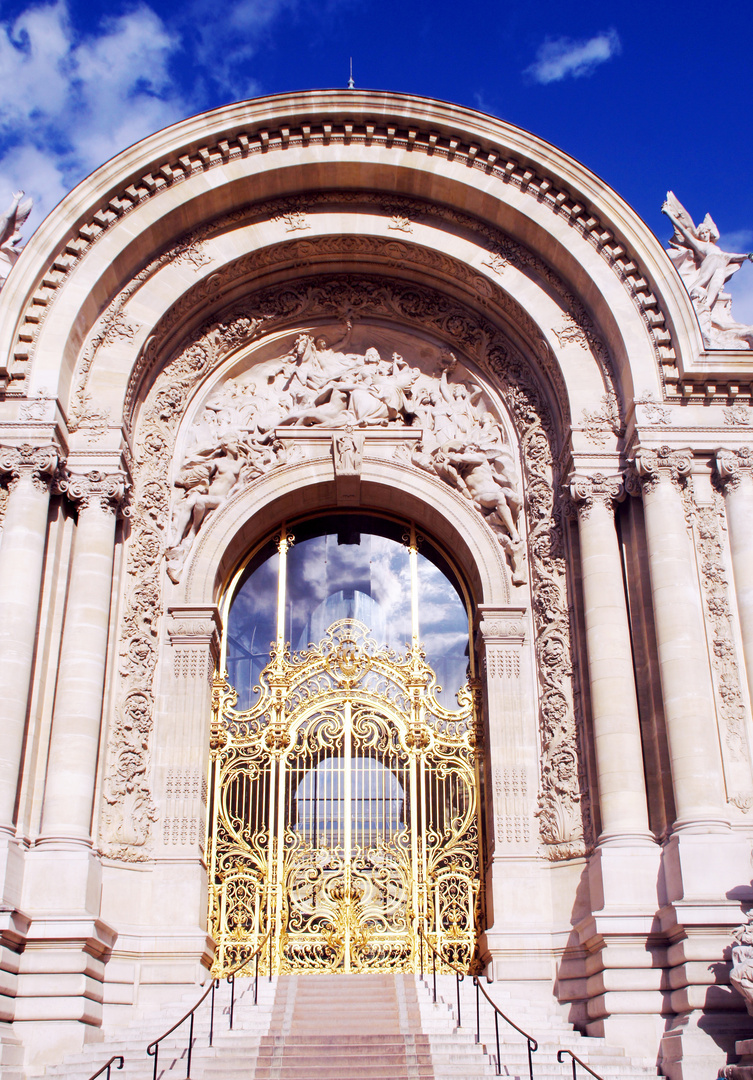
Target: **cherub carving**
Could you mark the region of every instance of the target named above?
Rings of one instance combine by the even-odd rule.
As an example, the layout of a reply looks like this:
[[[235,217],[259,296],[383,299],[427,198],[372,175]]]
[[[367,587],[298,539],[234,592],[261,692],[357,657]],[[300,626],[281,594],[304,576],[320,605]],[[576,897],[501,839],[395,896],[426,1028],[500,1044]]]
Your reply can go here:
[[[726,253],[718,244],[720,233],[709,213],[697,228],[687,211],[670,190],[662,209],[674,225],[675,231],[670,244],[669,255],[687,287],[697,312],[707,346],[714,348],[753,349],[753,327],[734,321],[730,311],[731,296],[722,292],[726,283],[745,261],[753,259],[753,253]]]

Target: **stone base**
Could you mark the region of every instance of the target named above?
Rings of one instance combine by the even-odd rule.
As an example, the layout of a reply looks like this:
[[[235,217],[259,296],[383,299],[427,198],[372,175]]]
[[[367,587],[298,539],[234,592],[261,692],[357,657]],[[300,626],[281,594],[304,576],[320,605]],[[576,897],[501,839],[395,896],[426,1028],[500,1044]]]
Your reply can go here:
[[[712,1012],[703,1013],[699,1010],[673,1019],[662,1039],[660,1069],[671,1080],[705,1080],[723,1073],[726,1069],[740,1067],[728,1064],[730,1058],[735,1058],[741,1024],[740,1013]]]

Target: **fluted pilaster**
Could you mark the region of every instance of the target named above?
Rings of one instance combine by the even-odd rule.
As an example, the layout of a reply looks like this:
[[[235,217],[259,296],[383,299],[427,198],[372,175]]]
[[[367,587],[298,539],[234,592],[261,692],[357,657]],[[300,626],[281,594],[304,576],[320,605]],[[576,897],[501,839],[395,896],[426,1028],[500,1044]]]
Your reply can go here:
[[[0,831],[13,832],[15,805],[27,714],[29,690],[39,613],[39,603],[47,529],[51,483],[60,463],[59,451],[52,445],[37,447],[26,444],[16,447],[0,447],[0,472],[8,476],[9,493],[0,552],[0,712],[2,716],[2,738],[0,742]]]
[[[635,457],[635,468],[643,499],[658,654],[677,817],[676,828],[706,830],[725,827],[727,821],[721,762],[703,616],[696,569],[684,513],[681,487],[692,469],[693,457],[689,449],[673,450],[665,446],[657,450],[639,449]]]
[[[111,593],[116,516],[126,489],[125,475],[119,472],[108,474],[95,471],[69,477],[64,486],[69,497],[79,508],[54,710],[43,812],[41,843],[60,842],[90,844],[91,818],[99,744]]]

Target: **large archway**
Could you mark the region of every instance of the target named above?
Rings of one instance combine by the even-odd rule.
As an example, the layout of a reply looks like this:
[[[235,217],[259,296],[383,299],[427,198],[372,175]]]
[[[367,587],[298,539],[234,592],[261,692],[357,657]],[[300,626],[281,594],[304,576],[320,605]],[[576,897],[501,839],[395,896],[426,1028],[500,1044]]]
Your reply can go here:
[[[733,1029],[734,1005],[708,972],[723,951],[747,861],[753,791],[746,657],[753,657],[745,579],[751,371],[747,356],[705,349],[691,299],[657,239],[613,191],[572,159],[509,125],[453,106],[395,95],[328,92],[288,95],[221,109],[159,133],[122,154],[69,195],[36,233],[3,288],[0,339],[4,376],[2,469],[11,478],[0,558],[0,591],[7,609],[0,693],[6,712],[0,774],[0,812],[8,836],[4,904],[13,915],[3,938],[16,1026],[7,1039],[25,1038],[42,1060],[133,1005],[203,978],[217,947],[206,923],[212,857],[205,847],[212,706],[219,717],[230,582],[249,554],[291,522],[347,514],[397,519],[444,553],[467,588],[475,701],[484,752],[478,763],[485,888],[472,943],[488,973],[558,999],[581,1026],[633,1046],[665,1044],[667,1067],[682,1075],[675,1046],[706,1038],[704,1008],[719,1005],[718,1031]],[[346,772],[344,742],[326,765],[313,757],[289,791],[291,804],[319,806],[309,787]],[[395,766],[379,820],[415,790]],[[382,716],[408,758],[409,721]],[[714,857],[718,880],[710,913],[705,859]],[[89,979],[84,1000],[62,972]]]

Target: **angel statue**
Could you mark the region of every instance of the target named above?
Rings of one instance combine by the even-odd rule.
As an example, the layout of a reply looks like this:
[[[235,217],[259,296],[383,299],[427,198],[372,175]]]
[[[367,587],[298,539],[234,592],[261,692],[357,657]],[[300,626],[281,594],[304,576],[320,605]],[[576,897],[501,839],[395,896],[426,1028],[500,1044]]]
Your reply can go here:
[[[723,291],[726,283],[745,261],[753,259],[753,253],[732,253],[723,251],[718,244],[720,233],[709,213],[697,228],[688,213],[670,190],[661,210],[669,217],[675,228],[668,253],[686,286],[697,313],[706,344],[709,348],[753,349],[753,327],[738,322],[732,318],[730,309],[731,297]]]
[[[24,194],[23,190],[13,194],[12,203],[4,215],[0,216],[0,290],[10,272],[18,259],[23,249],[19,246],[22,240],[20,231],[29,216],[34,202],[31,197],[22,201]]]

